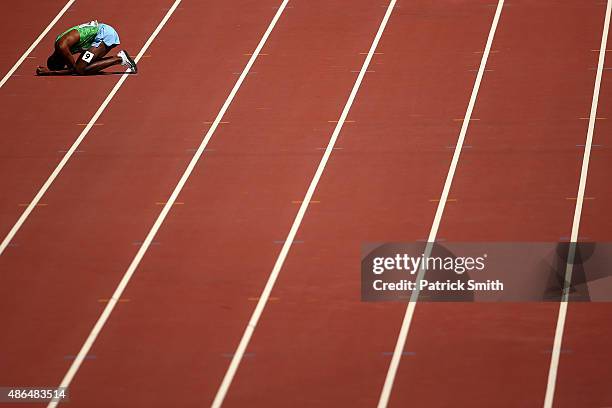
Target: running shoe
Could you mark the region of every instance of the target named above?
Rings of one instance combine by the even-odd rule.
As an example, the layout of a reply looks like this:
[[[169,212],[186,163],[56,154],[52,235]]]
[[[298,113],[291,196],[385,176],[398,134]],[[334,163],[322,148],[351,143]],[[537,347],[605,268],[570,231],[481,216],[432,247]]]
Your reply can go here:
[[[131,72],[136,73],[137,73],[137,65],[136,63],[129,55],[126,50],[122,50],[116,55],[119,56],[122,60],[121,66],[122,65],[128,67]]]

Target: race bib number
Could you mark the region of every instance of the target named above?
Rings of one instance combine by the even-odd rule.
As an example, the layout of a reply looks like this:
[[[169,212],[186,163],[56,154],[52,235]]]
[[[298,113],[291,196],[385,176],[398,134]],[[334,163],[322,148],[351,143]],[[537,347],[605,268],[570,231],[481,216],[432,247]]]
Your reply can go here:
[[[88,51],[85,51],[82,56],[82,59],[86,62],[90,64],[94,57],[94,54]]]

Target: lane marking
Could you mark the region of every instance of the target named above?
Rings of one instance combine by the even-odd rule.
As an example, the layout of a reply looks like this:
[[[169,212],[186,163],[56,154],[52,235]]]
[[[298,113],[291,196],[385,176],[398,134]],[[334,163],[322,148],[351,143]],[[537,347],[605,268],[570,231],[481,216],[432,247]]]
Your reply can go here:
[[[32,203],[19,203],[18,206],[21,207],[27,207]],[[43,207],[49,205],[46,203],[37,203],[36,206]]]
[[[53,19],[46,28],[45,28],[24,53],[17,61],[8,72],[0,81],[0,89],[3,86],[29,55],[48,33],[62,16],[63,16],[68,9],[76,0],[69,0]]]
[[[90,124],[88,123],[77,123],[77,126],[87,126]],[[94,123],[91,125],[96,126],[102,126],[105,124],[101,123]]]
[[[294,201],[290,201],[294,204],[299,204],[303,203],[303,200],[292,200]],[[315,200],[311,200],[310,203],[313,204],[317,204],[321,202],[316,200]]]
[[[132,300],[128,298],[121,298],[123,299],[114,300],[121,303],[129,302]],[[106,303],[110,301],[111,301],[111,299],[103,298],[97,300],[99,301],[97,302],[102,303]]]
[[[28,218],[38,203],[46,193],[74,153],[98,120],[115,95],[130,75],[126,69],[126,73],[122,75],[106,98],[66,153],[53,171],[40,188],[30,204],[25,210],[0,244],[0,257],[10,242]],[[135,59],[137,63],[147,50],[182,0],[175,0],[174,4],[169,10],[145,43]]]
[[[171,205],[184,205],[184,202],[175,202]],[[165,205],[168,203],[166,202],[157,202],[154,204],[159,205]]]
[[[74,355],[66,355],[65,354],[64,359],[68,360],[72,360],[78,357]],[[96,359],[98,357],[95,355],[87,355],[83,358],[90,360]]]
[[[307,190],[290,229],[263,290],[245,329],[238,345],[217,392],[211,408],[220,408],[230,387],[245,352],[261,316],[267,304],[276,281],[290,249],[294,242],[296,235],[330,157],[341,130],[351,108],[379,42],[386,27],[397,0],[390,0],[383,18],[363,63],[350,94],[331,136],[325,151]]]
[[[577,197],[566,197],[566,200],[576,200],[579,198]],[[583,200],[593,200],[596,198],[594,197],[583,197]]]
[[[563,353],[573,353],[573,350],[571,349],[561,349],[560,352]],[[547,350],[545,350],[542,352],[548,354],[553,352],[552,348]]]
[[[326,122],[331,123],[338,123],[338,120],[329,120]],[[347,120],[343,123],[355,123],[355,121],[353,120]]]
[[[447,197],[446,202],[455,202],[458,200],[454,198],[448,198]],[[439,198],[437,199],[429,199],[429,202],[439,202],[442,200]]]
[[[590,237],[582,236],[578,236],[580,237],[577,237],[579,241],[589,241],[590,239]],[[570,242],[571,238],[572,237],[560,237],[560,241],[563,242]]]
[[[248,300],[251,301],[259,301],[260,299],[260,297],[249,297]],[[275,297],[270,297],[269,296],[268,301],[277,301],[281,298]]]
[[[207,131],[198,148],[161,211],[146,237],[126,271],[111,297],[82,346],[76,358],[65,375],[60,385],[67,388],[78,371],[85,357],[89,352],[117,304],[116,299],[120,299],[128,284],[160,228],[190,176],[229,107],[262,49],[285,9],[289,0],[284,0],[280,6],[263,35],[254,52],[247,63],[217,115],[212,125]],[[181,1],[176,0],[156,30],[155,35],[161,30]],[[48,404],[48,408],[55,408],[58,402]],[[146,45],[139,55],[144,54],[148,45]],[[125,79],[129,75],[123,75],[121,79]],[[147,44],[152,41],[153,35]]]
[[[607,118],[601,117],[598,117],[594,118],[594,120],[607,120]],[[582,120],[591,120],[591,118],[589,117],[582,117],[578,119]]]
[[[504,4],[504,0],[499,0],[497,6],[478,71],[474,85],[453,156],[437,208],[423,256],[428,257],[431,253],[438,231],[458,163],[480,87],[496,31]],[[380,396],[377,408],[385,408],[388,404],[399,365],[409,331],[420,291],[416,290],[412,292],[400,330],[394,351]],[[425,272],[421,267],[416,278],[419,281],[423,279]]]
[[[406,352],[402,352],[402,356],[412,356],[416,355],[416,352],[404,351]],[[392,356],[393,354],[393,352],[382,352],[381,354],[384,356]]]
[[[223,357],[230,358],[234,356],[234,353],[223,353],[221,354]],[[244,357],[255,357],[257,353],[251,352],[244,354]]]
[[[463,122],[467,119],[463,118],[454,118],[453,121],[458,121]],[[476,118],[470,118],[467,120],[472,121],[480,121],[480,119]],[[474,71],[476,72],[475,69]]]
[[[572,227],[570,243],[578,243],[580,222],[587,180],[590,157],[598,106],[599,97],[605,60],[612,5],[612,0],[608,0],[607,5],[598,61],[598,65],[593,94],[584,152]],[[550,363],[544,403],[544,408],[552,408],[553,403],[564,329],[567,314],[569,294],[573,270],[573,262],[575,255],[575,245],[569,245],[562,297],[560,303],[553,344],[553,350]]]

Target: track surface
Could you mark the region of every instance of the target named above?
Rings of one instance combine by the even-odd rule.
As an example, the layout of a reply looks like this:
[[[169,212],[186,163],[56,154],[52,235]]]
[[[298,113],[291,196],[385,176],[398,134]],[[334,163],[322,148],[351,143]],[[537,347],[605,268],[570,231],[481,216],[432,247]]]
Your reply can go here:
[[[289,3],[110,318],[70,386],[70,407],[210,406],[272,268],[386,10],[386,2],[297,0]],[[362,241],[415,241],[428,235],[495,10],[493,1],[399,1],[396,5],[268,303],[226,396],[224,406],[374,406],[378,401],[406,304],[363,304],[359,298],[358,260]],[[4,323],[0,347],[0,385],[58,385],[66,372],[280,5],[278,0],[241,0],[211,3],[183,0],[140,62],[141,73],[128,79],[0,258],[0,309]],[[570,234],[581,163],[588,118],[606,3],[595,1],[515,1],[505,4],[476,105],[438,237],[451,241],[557,241]],[[389,405],[538,407],[543,404],[558,304],[418,304]],[[78,0],[0,91],[0,122],[5,130],[0,141],[0,232],[5,235],[112,88],[120,75],[40,79],[31,74],[46,58],[55,37],[63,28],[94,18],[117,27],[124,47],[136,55],[173,1]],[[570,304],[555,395],[555,407],[602,407],[611,405],[610,304]],[[580,237],[607,242],[612,232],[609,147],[610,120],[597,120],[586,195]],[[66,2],[46,1],[26,15],[23,4],[10,3],[2,16],[0,74],[4,75]],[[609,71],[604,71],[598,117],[612,119]]]
[[[60,10],[67,2],[63,0],[45,0],[37,3],[35,12],[32,12],[32,4],[27,2],[12,2],[9,4],[3,4],[3,12],[0,18],[0,52],[2,56],[0,60],[0,78],[4,77],[6,73],[15,63]],[[46,56],[43,60],[41,55],[41,61],[46,62]],[[67,13],[72,17],[73,11]],[[18,80],[15,76],[12,81]],[[78,14],[73,15],[78,18]]]

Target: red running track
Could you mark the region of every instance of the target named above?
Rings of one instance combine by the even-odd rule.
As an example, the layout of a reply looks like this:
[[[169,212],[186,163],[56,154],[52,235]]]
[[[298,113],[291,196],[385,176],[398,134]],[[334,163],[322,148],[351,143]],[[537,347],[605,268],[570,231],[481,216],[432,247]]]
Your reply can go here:
[[[298,207],[293,201],[300,199],[319,160],[333,127],[356,76],[351,70],[357,70],[385,9],[365,1],[351,3],[351,13],[342,13],[349,3],[333,4],[326,1],[293,2],[262,51],[265,55],[254,65],[252,71],[216,134],[178,201],[184,204],[177,205],[155,239],[158,245],[153,245],[138,270],[138,276],[123,295],[129,300],[128,308],[111,321],[92,354],[113,356],[94,365],[84,365],[71,390],[83,396],[87,406],[95,406],[95,397],[85,397],[111,370],[121,372],[108,383],[111,387],[126,391],[116,396],[117,400],[132,398],[144,404],[171,405],[179,392],[185,406],[210,404],[262,286]],[[165,395],[150,393],[158,386],[175,390]],[[134,374],[148,372],[146,380]],[[200,118],[212,120],[214,112]],[[168,370],[176,373],[169,379]],[[190,310],[200,310],[196,313],[184,313]]]
[[[355,266],[363,241],[413,241],[426,238],[437,205],[431,199],[439,197],[461,124],[470,95],[475,75],[489,30],[494,10],[482,2],[431,5],[428,1],[398,3],[370,69],[350,114],[337,145],[316,193],[296,239],[303,242],[292,248],[272,296],[280,300],[270,303],[254,336],[249,351],[255,354],[240,368],[227,400],[228,406],[244,406],[252,401],[259,406],[344,406],[349,401],[356,406],[375,406],[378,401],[405,304],[366,304],[359,301],[360,284]],[[418,406],[429,399],[418,399]],[[407,388],[398,384],[398,390]]]
[[[36,9],[32,13],[32,2],[4,2],[2,5],[2,13],[0,16],[0,56],[0,79],[4,77],[11,68],[58,13],[66,4],[68,0],[49,0],[45,1],[37,2]],[[42,64],[46,63],[46,57],[40,59],[32,54],[30,59],[34,59],[33,62]],[[17,75],[12,78],[11,82],[19,80],[23,73],[16,73]],[[70,15],[75,11],[66,11]]]
[[[238,7],[249,13],[232,13],[237,4],[218,7],[214,13],[207,12],[205,4],[184,2],[165,31],[149,50],[150,59],[143,59],[150,68],[139,74],[138,81],[129,79],[101,118],[80,149],[44,199],[45,206],[36,209],[14,240],[17,245],[3,255],[0,268],[5,271],[1,309],[13,311],[7,323],[9,335],[2,337],[6,371],[2,383],[19,384],[54,384],[60,380],[104,306],[101,300],[109,297],[146,232],[160,208],[156,203],[164,200],[192,153],[188,149],[192,148],[206,126],[203,122],[213,115],[235,78],[233,72],[239,70],[248,58],[243,54],[253,49],[272,12],[272,2],[246,2]],[[187,29],[218,58],[187,57],[193,44],[181,41]],[[144,42],[166,11],[149,7],[153,23],[142,27],[143,35],[135,38]],[[92,109],[83,110],[81,121],[87,122],[108,89],[92,102]],[[74,139],[81,129],[72,122],[62,135]],[[23,326],[19,316],[37,316],[37,324]],[[126,23],[147,11],[134,8],[134,15],[124,12]],[[208,74],[194,85],[190,78],[200,70]],[[190,18],[189,5],[194,15],[207,15],[195,26]],[[68,81],[69,78],[45,78],[49,81]],[[168,76],[185,79],[181,81],[167,81]],[[62,115],[64,121],[76,121],[74,117]],[[179,60],[185,63],[177,67],[170,62]],[[16,294],[10,287],[24,287]],[[72,403],[78,403],[77,394],[73,394]],[[42,331],[50,336],[34,336]],[[118,79],[108,77],[109,85]],[[168,109],[168,106],[181,106],[181,109]],[[76,78],[77,83],[90,78]]]
[[[581,119],[589,116],[598,52],[602,32],[605,5],[546,1],[536,3],[510,2],[503,12],[488,66],[473,116],[478,120],[471,124],[466,141],[471,147],[463,152],[450,195],[455,200],[448,205],[437,237],[451,241],[539,241],[556,242],[570,236],[575,203],[567,198],[576,197],[583,151],[578,145],[585,143],[588,120]],[[543,405],[558,308],[556,303],[490,304],[430,304],[418,305],[407,347],[417,355],[402,362],[390,405],[398,405],[417,399],[428,400],[428,406],[448,406],[453,400],[469,401],[471,406],[537,407]],[[430,385],[435,380],[443,382],[446,392],[432,395]],[[565,391],[560,383],[558,393],[576,392],[571,386]],[[585,395],[576,398],[585,402]],[[599,406],[576,404],[572,406]]]
[[[334,127],[387,5],[363,0],[330,2],[316,0],[290,2],[195,170],[71,386],[71,406],[203,406],[212,401]],[[410,241],[427,237],[439,197],[495,9],[490,1],[430,1],[398,2],[314,198],[227,397],[225,406],[374,406],[377,402],[406,305],[360,303],[357,261],[363,241]],[[183,0],[141,62],[141,74],[128,79],[42,201],[0,258],[0,303],[5,329],[0,337],[0,385],[58,385],[183,171],[280,3],[272,0],[207,3]],[[584,140],[592,92],[605,6],[594,2],[515,1],[505,6],[479,96],[462,156],[438,237],[450,240],[553,241],[570,234],[576,190]],[[556,304],[423,304],[419,303],[389,405],[448,406],[542,406],[557,309]],[[37,78],[29,75],[39,61],[30,58],[0,91],[1,120],[10,136],[1,138],[0,227],[5,235],[62,155],[118,79],[115,75],[86,78]],[[573,352],[562,354],[556,402],[561,406],[604,406],[610,403],[606,320],[611,310],[606,304],[570,305],[565,346]],[[63,27],[95,17],[117,27],[127,48],[137,52],[172,2],[105,2],[105,6],[82,0],[57,25]],[[595,147],[587,192],[582,235],[606,241],[611,220],[606,218],[608,149]],[[604,72],[600,117],[610,112],[609,83]],[[43,59],[57,30],[53,30],[33,54]],[[56,12],[39,9],[39,33]],[[597,122],[596,142],[605,145],[606,121]],[[73,100],[79,103],[74,115],[64,113]]]
[[[556,399],[558,407],[573,407],[581,405],[599,407],[611,406],[612,392],[610,385],[610,365],[612,360],[609,347],[612,336],[612,305],[608,303],[571,303],[568,308],[563,345],[558,375]],[[609,53],[610,43],[608,42],[608,52],[602,82],[597,117],[602,119],[596,121],[593,146],[585,195],[588,199],[584,202],[580,232],[581,239],[592,242],[612,242],[612,218],[609,210],[612,204],[612,192],[609,187],[609,180],[612,146],[611,134],[612,101],[610,97],[612,90],[612,78],[609,70],[611,62]]]
[[[24,209],[23,205],[31,200],[81,131],[97,109],[118,79],[118,75],[101,75],[87,78],[71,77],[33,77],[36,66],[45,61],[52,49],[55,38],[64,29],[81,21],[87,21],[95,10],[99,20],[111,23],[119,32],[123,47],[129,50],[139,50],[165,13],[162,8],[171,3],[166,0],[159,0],[146,4],[135,4],[127,10],[121,10],[122,1],[112,0],[101,6],[92,1],[84,0],[76,3],[71,8],[32,53],[32,59],[27,59],[15,73],[20,76],[9,79],[0,90],[1,103],[0,122],[6,130],[0,140],[0,169],[1,173],[12,176],[0,178],[0,190],[5,198],[0,201],[0,232],[3,239]],[[17,42],[21,55],[42,29],[35,33],[23,33],[24,39]],[[11,55],[11,66],[18,60]],[[130,23],[137,18],[138,24]]]

